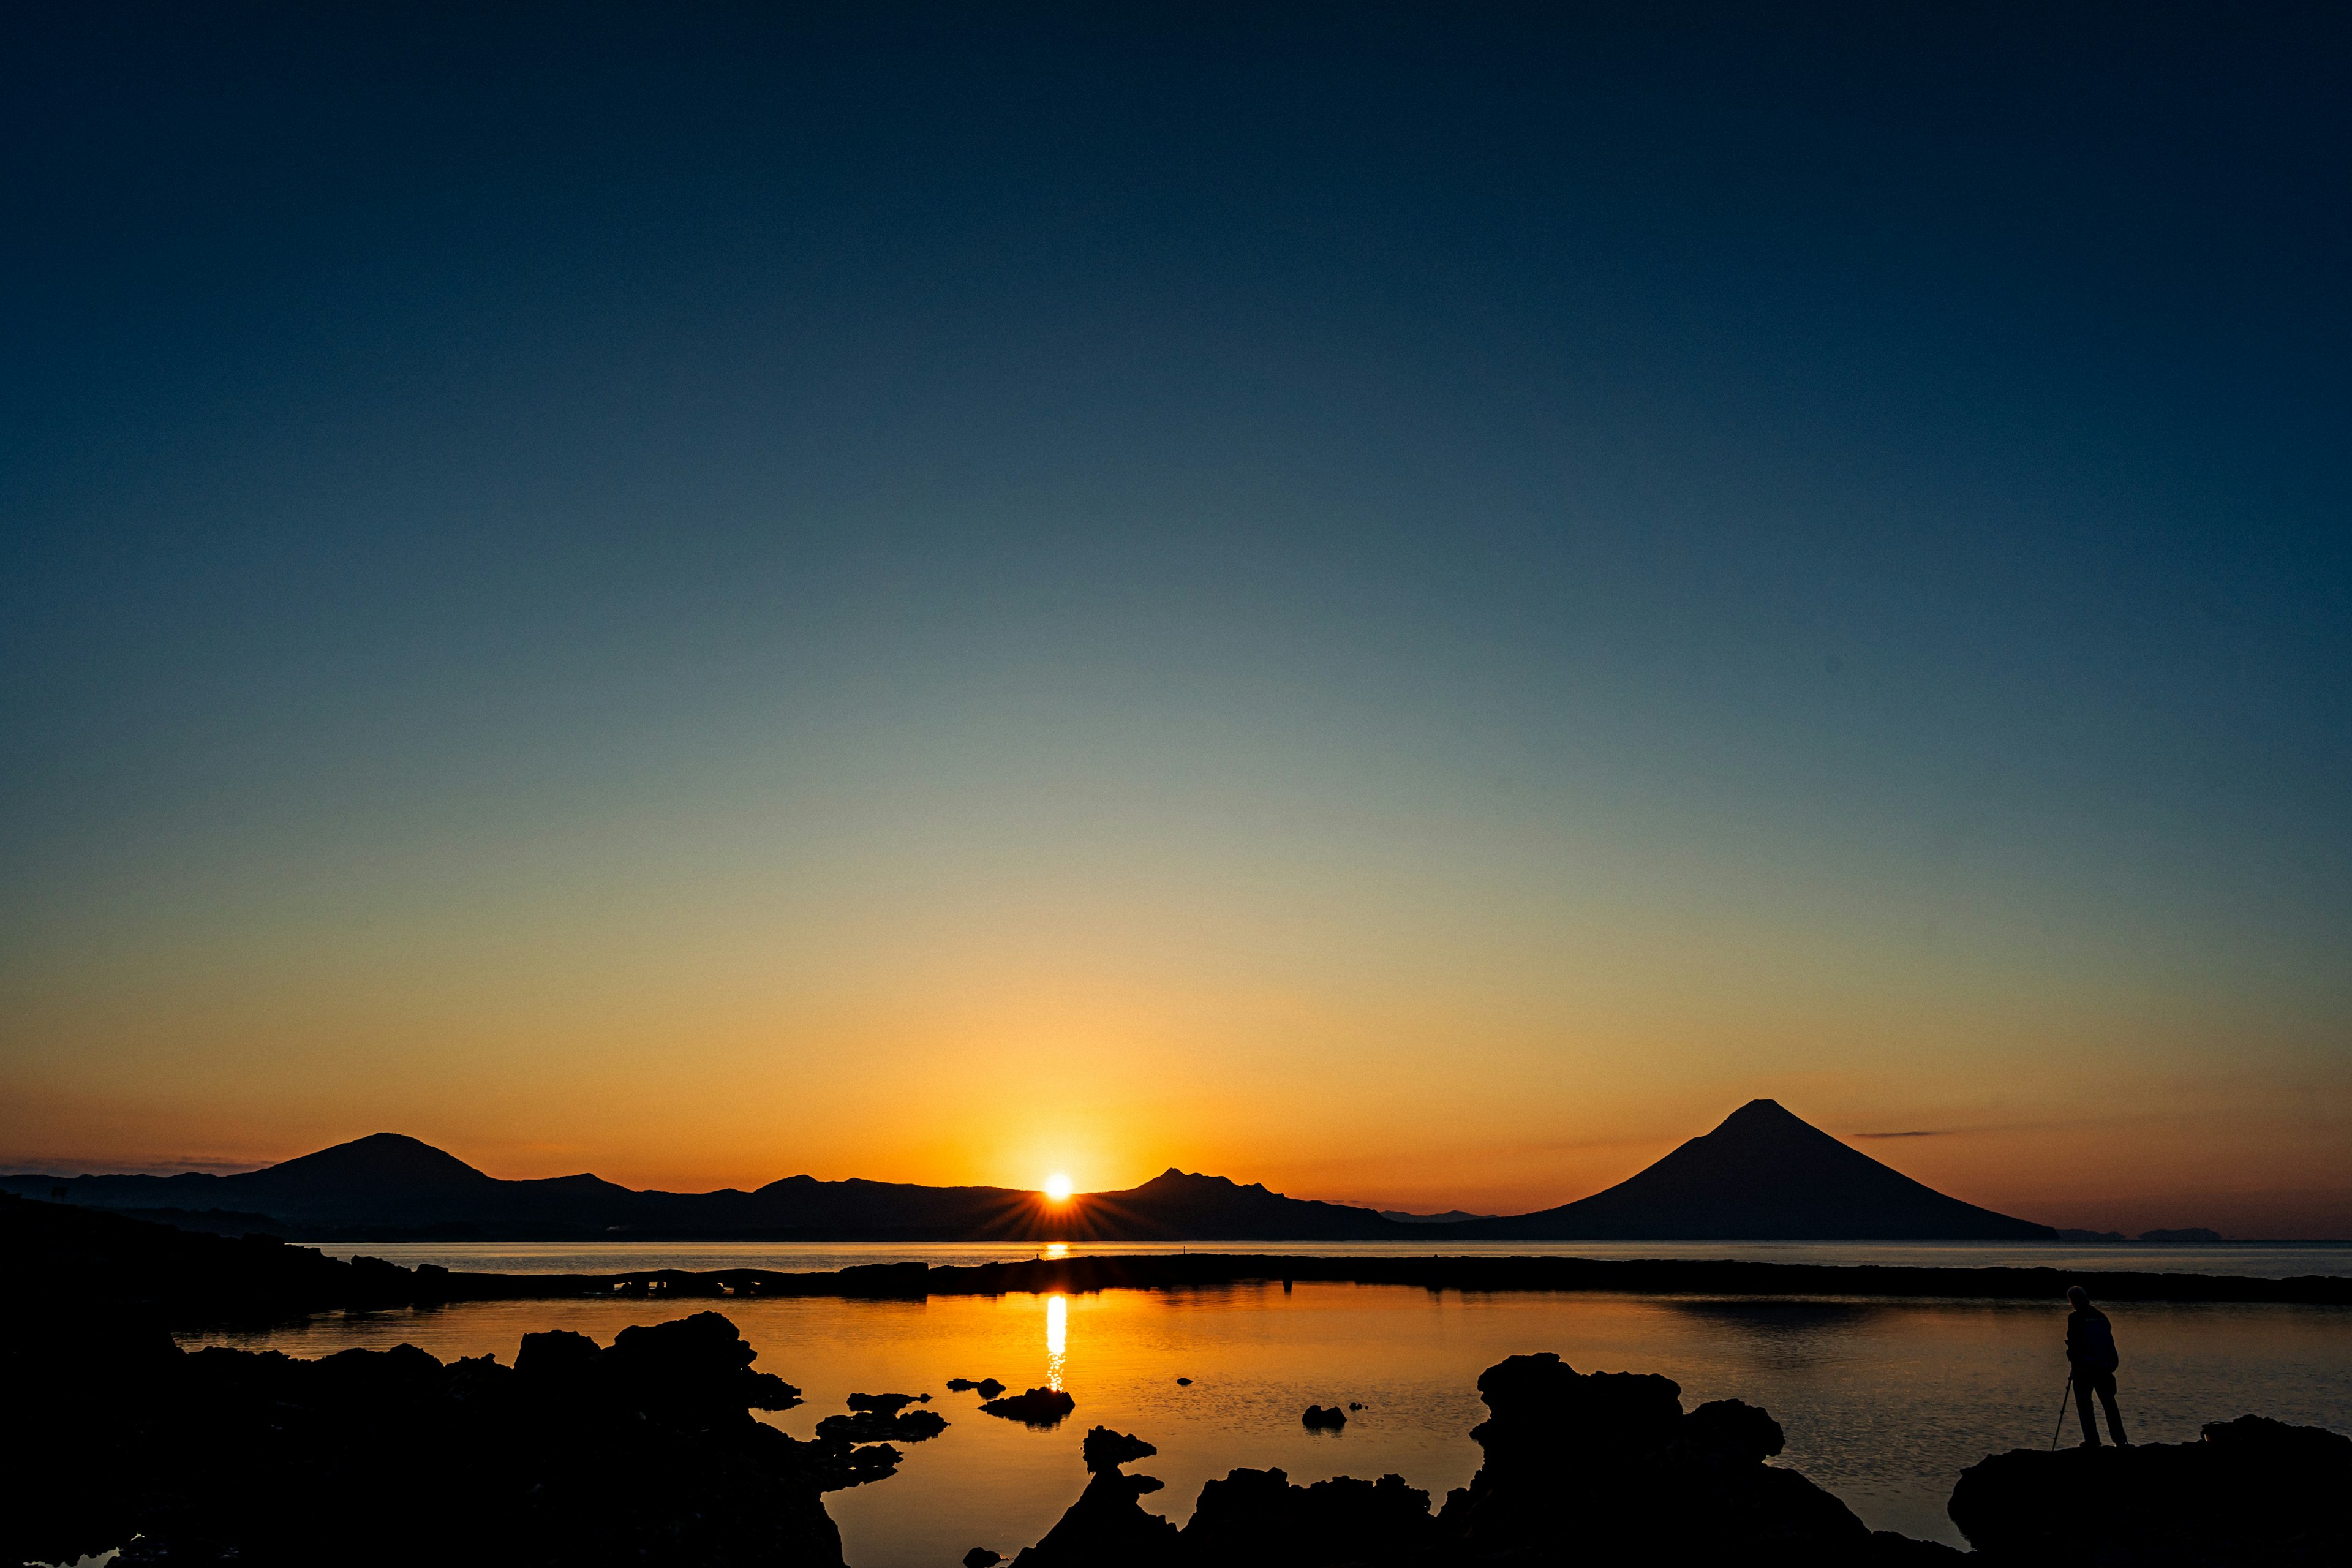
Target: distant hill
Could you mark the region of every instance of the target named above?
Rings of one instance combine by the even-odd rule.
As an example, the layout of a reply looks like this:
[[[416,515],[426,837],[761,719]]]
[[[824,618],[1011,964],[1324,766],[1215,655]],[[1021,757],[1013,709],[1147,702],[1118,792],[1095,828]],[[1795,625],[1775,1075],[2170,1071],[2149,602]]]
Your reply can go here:
[[[1937,1192],[1848,1146],[1768,1100],[1756,1100],[1738,1109],[1712,1131],[1690,1141],[1633,1177],[1590,1197],[1549,1210],[1448,1226],[1447,1238],[1498,1240],[1736,1240],[1757,1239],[2055,1240],[2053,1228],[1999,1214]]]
[[[798,1174],[748,1192],[730,1188],[698,1194],[632,1190],[588,1174],[525,1181],[501,1181],[414,1137],[380,1132],[256,1172],[223,1175],[23,1175],[0,1178],[0,1188],[21,1195],[184,1219],[187,1228],[268,1230],[293,1239],[387,1240],[405,1239],[1159,1240],[1383,1239],[1410,1234],[1368,1209],[1288,1198],[1263,1187],[1172,1169],[1133,1190],[1078,1194],[1057,1205],[1037,1192],[991,1187],[936,1187],[856,1179],[829,1182]]]
[[[1139,1186],[1124,1192],[1081,1194],[1072,1200],[1067,1212],[1048,1216],[1061,1226],[1055,1233],[1071,1238],[1277,1240],[1306,1239],[1365,1240],[1410,1239],[1410,1233],[1369,1208],[1289,1198],[1256,1184],[1242,1185],[1223,1177],[1187,1173],[1172,1168]]]
[[[2055,1239],[2055,1231],[1948,1198],[1853,1150],[1768,1100],[1756,1100],[1628,1181],[1576,1203],[1520,1216],[1389,1216],[1365,1207],[1287,1198],[1261,1185],[1172,1169],[1131,1190],[1079,1194],[1058,1205],[1034,1191],[789,1177],[756,1189],[689,1194],[632,1190],[587,1173],[529,1181],[500,1180],[415,1138],[381,1132],[257,1171],[225,1175],[23,1175],[0,1178],[0,1191],[154,1215],[199,1230],[265,1230],[300,1241],[694,1239],[849,1240],[1347,1241],[1685,1239]]]

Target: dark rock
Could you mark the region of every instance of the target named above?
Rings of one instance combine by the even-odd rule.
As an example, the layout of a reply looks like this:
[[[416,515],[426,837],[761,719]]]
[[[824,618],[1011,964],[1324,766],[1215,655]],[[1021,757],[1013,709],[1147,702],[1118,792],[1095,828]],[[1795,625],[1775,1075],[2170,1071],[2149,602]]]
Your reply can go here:
[[[1784,1448],[1784,1435],[1780,1425],[1762,1409],[1736,1399],[1706,1403],[1685,1417],[1678,1436],[1686,1447],[1711,1455],[1727,1462],[1752,1464],[1778,1456]]]
[[[846,1407],[854,1411],[877,1411],[887,1415],[894,1414],[910,1404],[929,1402],[929,1394],[919,1395],[901,1394],[870,1394],[852,1392],[845,1400]]]
[[[501,1563],[519,1568],[785,1564],[840,1568],[840,1540],[820,1496],[843,1468],[860,1479],[888,1472],[870,1451],[798,1441],[750,1415],[750,1407],[790,1403],[789,1385],[751,1369],[754,1353],[724,1319],[709,1314],[624,1331],[609,1348],[569,1332],[530,1335],[510,1367],[484,1355],[446,1364],[411,1345],[309,1360],[217,1347],[184,1353],[162,1335],[92,1311],[76,1322],[53,1314],[41,1336],[14,1331],[5,1338],[11,1418],[65,1458],[53,1474],[26,1468],[9,1448],[13,1504],[0,1515],[0,1562],[61,1561],[121,1545],[120,1568],[290,1568],[326,1561],[358,1568]]]
[[[569,1378],[591,1363],[601,1353],[600,1348],[589,1335],[559,1330],[525,1334],[519,1344],[514,1371],[529,1380]]]
[[[2352,1561],[2352,1438],[2323,1429],[2247,1416],[2205,1426],[2200,1443],[2037,1451],[2019,1450],[1989,1458],[1962,1473],[1947,1510],[1972,1544],[1989,1558],[2022,1564],[2095,1561],[2122,1568],[2191,1563],[2300,1564]]]
[[[1003,1561],[1001,1554],[987,1548],[976,1546],[969,1551],[962,1559],[963,1568],[992,1568]]]
[[[1127,1463],[1157,1455],[1156,1447],[1135,1436],[1118,1433],[1105,1426],[1097,1426],[1089,1430],[1082,1441],[1082,1455],[1087,1470],[1092,1475],[1117,1469]]]
[[[1971,1556],[1944,1543],[1909,1538],[1890,1531],[1873,1531],[1863,1559],[1865,1568],[1962,1568],[1972,1562]]]
[[[1190,1386],[1193,1380],[1186,1376],[1180,1376],[1175,1381],[1179,1386]]]
[[[1328,1407],[1311,1405],[1301,1415],[1302,1424],[1309,1429],[1336,1430],[1344,1427],[1348,1419],[1347,1412],[1336,1406]]]
[[[813,1445],[816,1451],[812,1460],[823,1491],[841,1490],[888,1479],[895,1474],[903,1458],[898,1449],[887,1443],[852,1447],[846,1440],[835,1439]]]
[[[1188,1563],[1255,1568],[1257,1564],[1401,1563],[1432,1561],[1440,1543],[1427,1492],[1408,1487],[1397,1475],[1383,1476],[1377,1483],[1342,1477],[1302,1488],[1289,1485],[1284,1470],[1237,1469],[1203,1486],[1192,1517],[1181,1534]]]
[[[681,1421],[719,1422],[748,1408],[779,1410],[799,1405],[799,1390],[777,1377],[749,1370],[756,1353],[727,1319],[713,1310],[668,1322],[624,1328],[597,1361],[613,1394],[625,1404],[633,1401],[642,1408],[661,1408]]]
[[[1654,1374],[1598,1373],[1580,1375],[1552,1353],[1511,1356],[1483,1372],[1476,1386],[1491,1415],[1471,1436],[1488,1448],[1490,1464],[1499,1452],[1507,1463],[1544,1460],[1558,1455],[1609,1457],[1633,1451],[1647,1453],[1662,1449],[1679,1434],[1682,1418],[1677,1384]]]
[[[895,1414],[883,1410],[863,1409],[845,1415],[828,1415],[818,1422],[815,1430],[818,1440],[858,1443],[919,1442],[928,1440],[942,1433],[949,1423],[933,1412],[916,1410]]]
[[[1075,1409],[1075,1400],[1065,1392],[1043,1387],[1030,1389],[1020,1394],[991,1399],[981,1406],[983,1413],[1022,1422],[1026,1425],[1049,1427],[1067,1417]]]
[[[979,1393],[983,1400],[994,1399],[1003,1394],[1006,1385],[992,1377],[975,1381],[960,1377],[948,1379],[946,1385],[950,1391],[962,1392],[971,1391]]]
[[[919,1299],[927,1294],[927,1265],[918,1260],[899,1263],[849,1266],[838,1271],[836,1277],[842,1295],[885,1298],[893,1297]]]
[[[1354,1402],[1350,1401],[1347,1407],[1349,1412],[1360,1412],[1366,1407],[1361,1402]]]
[[[1841,1501],[1798,1474],[1760,1462],[1779,1447],[1780,1430],[1766,1413],[1736,1401],[1718,1402],[1685,1416],[1674,1382],[1651,1374],[1579,1373],[1551,1354],[1510,1357],[1482,1373],[1478,1385],[1491,1416],[1473,1431],[1486,1458],[1469,1488],[1451,1494],[1439,1520],[1454,1560],[1471,1563],[1589,1561],[1816,1564],[1860,1563],[1870,1550],[1871,1534]]]
[[[1014,1558],[1014,1568],[1097,1568],[1115,1563],[1120,1568],[1173,1568],[1180,1561],[1180,1538],[1176,1527],[1162,1517],[1144,1511],[1136,1500],[1163,1486],[1156,1478],[1122,1474],[1119,1465],[1158,1452],[1152,1445],[1098,1426],[1087,1432],[1082,1448],[1091,1477],[1078,1499],[1044,1539]]]

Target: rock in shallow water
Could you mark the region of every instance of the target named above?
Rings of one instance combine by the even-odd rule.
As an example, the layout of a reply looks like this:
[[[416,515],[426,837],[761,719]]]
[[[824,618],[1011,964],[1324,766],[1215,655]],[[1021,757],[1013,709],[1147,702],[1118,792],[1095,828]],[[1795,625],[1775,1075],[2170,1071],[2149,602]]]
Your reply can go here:
[[[1087,1469],[1091,1475],[1117,1469],[1127,1463],[1157,1455],[1158,1447],[1130,1435],[1119,1434],[1108,1427],[1097,1426],[1089,1430],[1082,1441],[1082,1457]]]
[[[1552,1355],[1514,1357],[1489,1369],[1478,1384],[1491,1417],[1474,1431],[1486,1459],[1469,1488],[1455,1491],[1433,1518],[1428,1495],[1391,1474],[1375,1482],[1342,1477],[1297,1488],[1281,1470],[1236,1469],[1205,1486],[1183,1531],[1139,1505],[1158,1481],[1118,1473],[1116,1465],[1151,1452],[1142,1440],[1096,1427],[1086,1443],[1092,1479],[1055,1529],[1017,1560],[1014,1568],[1076,1568],[1079,1564],[1118,1564],[1122,1568],[1405,1568],[1405,1564],[1707,1564],[1709,1568],[1916,1568],[1957,1555],[1932,1544],[1872,1535],[1840,1501],[1796,1473],[1765,1465],[1782,1437],[1768,1413],[1738,1401],[1715,1402],[1685,1415],[1676,1385],[1663,1377],[1618,1373],[1580,1374]]]
[[[1035,1426],[1052,1426],[1069,1415],[1075,1410],[1075,1400],[1063,1391],[1042,1387],[1029,1389],[1019,1394],[989,1400],[981,1406],[983,1413]]]
[[[2206,1426],[2198,1443],[2039,1451],[2023,1449],[1989,1458],[1962,1473],[1949,1503],[1949,1515],[1986,1561],[2029,1566],[2092,1562],[2124,1568],[2164,1568],[2172,1564],[2338,1564],[2352,1560],[2352,1439],[2334,1432],[2250,1415]]]
[[[892,1415],[911,1404],[920,1403],[929,1404],[930,1397],[929,1394],[911,1394],[896,1393],[875,1394],[853,1392],[845,1402],[847,1408],[853,1411],[874,1411]]]
[[[1089,1431],[1081,1447],[1091,1477],[1081,1495],[1045,1538],[1015,1557],[1013,1568],[1165,1568],[1178,1563],[1178,1531],[1166,1519],[1142,1510],[1136,1499],[1163,1487],[1156,1477],[1123,1475],[1118,1466],[1157,1453],[1155,1446],[1098,1426]]]
[[[1243,1469],[1204,1484],[1192,1517],[1181,1532],[1181,1543],[1188,1563],[1230,1563],[1241,1568],[1266,1564],[1348,1563],[1381,1564],[1435,1561],[1441,1542],[1427,1491],[1408,1487],[1398,1475],[1386,1475],[1376,1483],[1342,1476],[1302,1488],[1289,1484],[1283,1469]]]
[[[19,1419],[42,1420],[50,1405],[115,1395],[116,1420],[79,1431],[72,1465],[98,1479],[94,1493],[47,1496],[59,1532],[100,1536],[63,1555],[128,1542],[118,1568],[155,1564],[295,1568],[326,1562],[371,1568],[425,1563],[600,1568],[630,1564],[840,1568],[840,1538],[820,1499],[844,1470],[861,1479],[888,1473],[895,1452],[797,1441],[748,1414],[793,1403],[789,1384],[750,1369],[755,1353],[722,1316],[705,1314],[624,1331],[609,1348],[572,1333],[529,1335],[512,1368],[484,1356],[446,1364],[415,1347],[345,1352],[314,1361],[215,1347],[197,1352],[91,1339],[47,1382],[15,1388]],[[137,1392],[119,1386],[118,1363],[136,1368]],[[4,1531],[12,1549],[26,1509]]]
[[[948,1425],[943,1417],[926,1410],[897,1411],[869,1407],[854,1409],[852,1414],[826,1416],[818,1422],[814,1433],[821,1441],[864,1443],[899,1442],[921,1442],[939,1436]]]

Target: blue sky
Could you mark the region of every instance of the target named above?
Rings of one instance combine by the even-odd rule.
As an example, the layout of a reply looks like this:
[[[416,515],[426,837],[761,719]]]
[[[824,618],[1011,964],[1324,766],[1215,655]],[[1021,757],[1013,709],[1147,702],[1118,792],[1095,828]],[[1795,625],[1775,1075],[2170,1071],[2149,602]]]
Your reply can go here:
[[[5,348],[0,608],[0,1058],[15,1158],[272,1157],[393,1122],[487,1162],[715,1183],[795,1170],[1013,1180],[1048,1157],[1118,1178],[1210,1159],[1321,1195],[1492,1204],[1566,1197],[1763,1092],[1840,1131],[1950,1126],[1923,1172],[2005,1202],[2095,1214],[2198,1201],[2275,1226],[2349,1214],[2347,788],[2346,23],[2328,9],[1494,9],[1298,7],[999,13],[74,9],[10,18]],[[1278,1110],[1339,1065],[1352,1132],[1286,1141]],[[942,1125],[929,1095],[992,1107],[1002,1137]]]

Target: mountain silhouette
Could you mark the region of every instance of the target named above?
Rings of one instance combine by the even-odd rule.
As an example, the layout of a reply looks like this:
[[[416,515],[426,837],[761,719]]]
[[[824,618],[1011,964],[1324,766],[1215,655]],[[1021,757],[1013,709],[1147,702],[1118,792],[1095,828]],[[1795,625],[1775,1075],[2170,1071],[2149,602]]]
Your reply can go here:
[[[1862,1153],[1766,1099],[1742,1106],[1710,1132],[1691,1140],[1628,1180],[1584,1199],[1545,1211],[1448,1226],[1448,1237],[1522,1240],[1809,1239],[1813,1240],[2055,1240],[2056,1231],[1947,1196]]]
[[[298,1240],[501,1239],[1054,1240],[1381,1239],[1412,1234],[1364,1208],[1287,1198],[1266,1188],[1172,1169],[1133,1190],[1080,1194],[1058,1205],[1038,1192],[986,1186],[948,1187],[794,1175],[748,1192],[734,1189],[692,1194],[632,1190],[588,1173],[520,1182],[496,1178],[422,1141],[398,1134],[377,1133],[253,1172],[231,1174],[13,1176],[0,1180],[5,1190],[152,1216],[186,1226],[243,1232],[266,1226]]]
[[[1397,1222],[1366,1207],[1289,1198],[1260,1184],[1171,1169],[1131,1190],[1080,1194],[1059,1205],[1037,1192],[987,1186],[946,1187],[794,1175],[757,1188],[693,1194],[633,1190],[586,1173],[520,1182],[496,1178],[431,1145],[403,1134],[377,1133],[263,1169],[236,1174],[13,1176],[0,1180],[8,1192],[153,1215],[182,1226],[241,1232],[265,1226],[293,1239],[591,1240],[595,1239],[1356,1241],[1679,1239],[2054,1239],[2055,1232],[1945,1196],[1842,1143],[1768,1100],[1756,1100],[1633,1178],[1579,1202],[1531,1214],[1453,1222]]]
[[[475,1197],[486,1195],[501,1184],[447,1152],[412,1137],[383,1131],[257,1171],[226,1178],[247,1194],[278,1195],[298,1202],[330,1194],[369,1192]]]
[[[1058,1219],[1062,1228],[1055,1233],[1074,1239],[1225,1239],[1229,1240],[1352,1239],[1381,1240],[1410,1238],[1409,1231],[1367,1208],[1286,1197],[1258,1184],[1241,1184],[1224,1177],[1186,1173],[1172,1167],[1138,1187],[1122,1192],[1082,1194]]]

